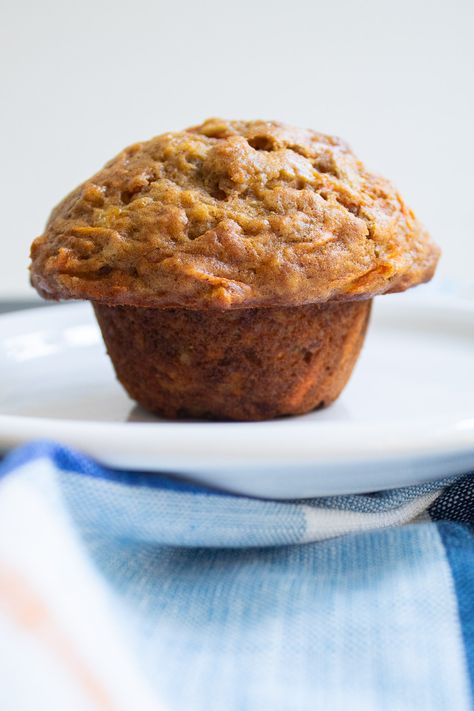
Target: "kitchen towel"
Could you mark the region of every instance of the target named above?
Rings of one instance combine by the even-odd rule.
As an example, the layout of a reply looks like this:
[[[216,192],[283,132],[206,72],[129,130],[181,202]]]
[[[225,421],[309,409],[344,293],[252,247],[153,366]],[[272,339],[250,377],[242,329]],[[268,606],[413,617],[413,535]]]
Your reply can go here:
[[[380,493],[290,501],[259,500],[214,491],[160,474],[141,474],[108,470],[89,458],[54,443],[38,441],[12,452],[0,463],[0,708],[5,711],[106,709],[121,711],[175,710],[182,711],[302,711],[316,709],[331,711],[465,710],[473,707],[474,653],[474,481],[468,474],[438,482]]]

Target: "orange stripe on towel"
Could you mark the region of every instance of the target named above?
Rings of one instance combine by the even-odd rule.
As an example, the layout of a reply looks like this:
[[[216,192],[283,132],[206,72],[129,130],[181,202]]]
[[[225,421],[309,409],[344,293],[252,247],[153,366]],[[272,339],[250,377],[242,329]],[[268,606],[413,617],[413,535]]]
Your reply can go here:
[[[113,711],[117,708],[110,698],[105,688],[83,661],[75,650],[74,645],[61,630],[47,606],[35,592],[22,576],[2,564],[0,568],[0,605],[13,622],[33,636],[58,658],[80,687],[99,710]]]

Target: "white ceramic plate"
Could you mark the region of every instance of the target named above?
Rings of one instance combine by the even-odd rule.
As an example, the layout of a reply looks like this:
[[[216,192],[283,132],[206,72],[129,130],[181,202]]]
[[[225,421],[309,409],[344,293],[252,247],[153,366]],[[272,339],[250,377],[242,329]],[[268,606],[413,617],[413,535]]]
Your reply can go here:
[[[474,304],[453,301],[427,302],[404,295],[377,298],[366,344],[351,381],[338,402],[326,410],[299,417],[260,423],[163,422],[135,406],[117,383],[88,303],[42,308],[0,317],[0,449],[38,438],[56,439],[85,451],[109,466],[139,470],[163,470],[238,493],[277,498],[295,498],[371,491],[417,483],[474,469]]]

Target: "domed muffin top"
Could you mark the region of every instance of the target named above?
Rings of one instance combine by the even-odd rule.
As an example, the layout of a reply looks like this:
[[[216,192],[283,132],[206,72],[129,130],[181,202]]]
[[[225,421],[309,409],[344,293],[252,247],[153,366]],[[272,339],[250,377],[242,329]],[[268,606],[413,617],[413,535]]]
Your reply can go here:
[[[92,178],[78,187],[53,210],[44,233],[32,245],[31,279],[34,286],[45,298],[81,298],[113,304],[204,309],[284,305],[366,298],[388,291],[400,291],[431,278],[440,252],[390,182],[367,171],[345,143],[337,138],[268,121],[230,121],[212,119],[184,131],[167,133],[125,149]]]

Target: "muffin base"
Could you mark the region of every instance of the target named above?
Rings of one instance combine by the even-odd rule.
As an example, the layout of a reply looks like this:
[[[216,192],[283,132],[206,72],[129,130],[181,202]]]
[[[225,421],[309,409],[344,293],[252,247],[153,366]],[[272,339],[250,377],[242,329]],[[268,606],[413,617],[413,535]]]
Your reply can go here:
[[[246,420],[263,420],[279,416],[302,414],[330,404],[336,399],[349,379],[363,343],[371,308],[371,300],[365,301],[307,305],[294,307],[209,311],[109,306],[95,302],[94,309],[118,378],[130,396],[146,409],[166,418],[192,418]]]

